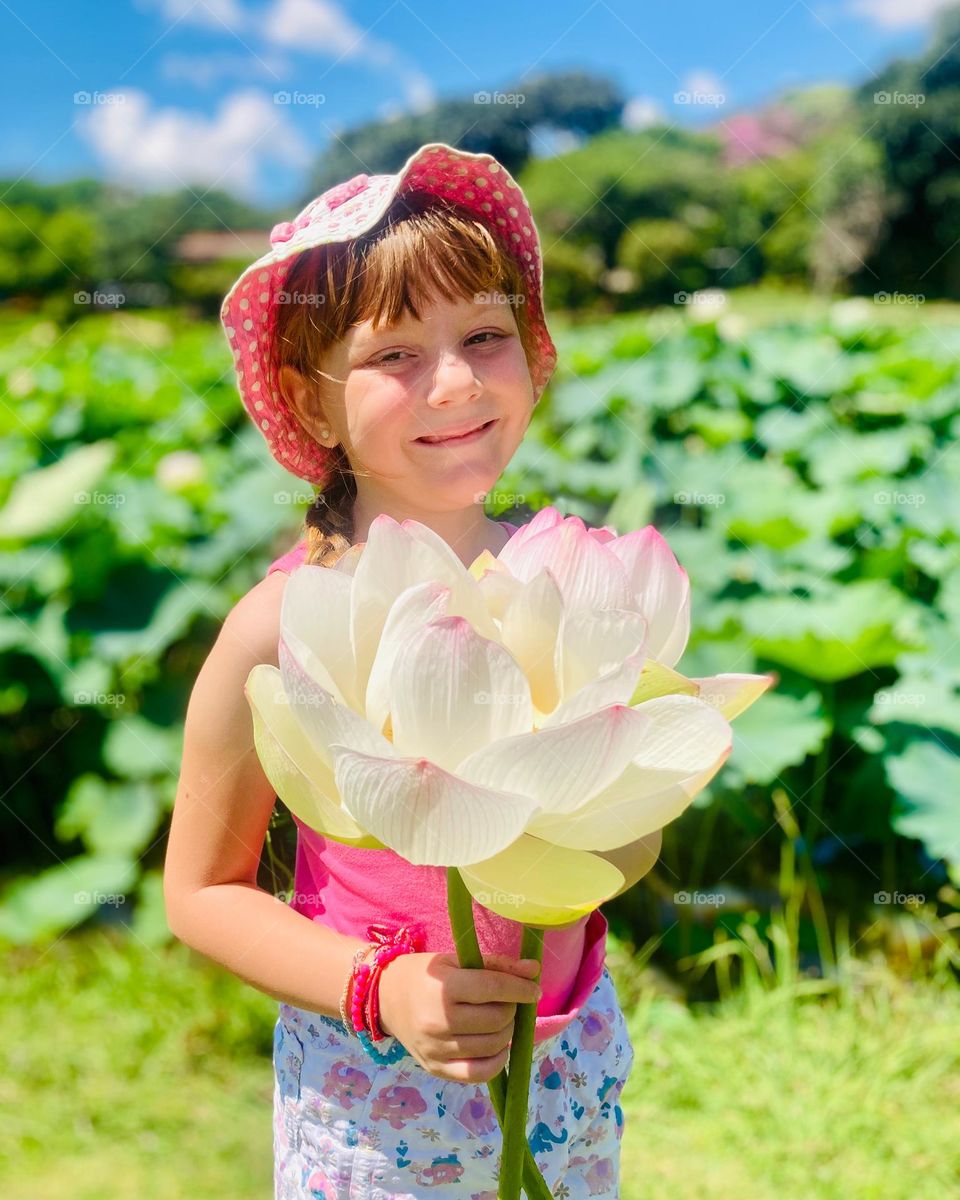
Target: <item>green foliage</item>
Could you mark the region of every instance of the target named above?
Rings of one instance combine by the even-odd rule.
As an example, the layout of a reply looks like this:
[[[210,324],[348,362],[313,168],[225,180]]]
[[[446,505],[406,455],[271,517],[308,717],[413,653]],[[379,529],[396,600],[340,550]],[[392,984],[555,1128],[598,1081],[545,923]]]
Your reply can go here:
[[[482,86],[467,96],[442,98],[425,110],[368,122],[339,134],[316,161],[302,199],[302,205],[329,188],[357,174],[394,173],[425,143],[440,142],[474,153],[490,153],[516,176],[539,149],[540,129],[559,130],[578,137],[592,137],[618,125],[625,104],[619,86],[606,77],[578,70],[525,75],[515,83]]]
[[[955,435],[960,419],[957,337],[949,323],[884,321],[888,310],[841,303],[818,314],[770,319],[770,298],[715,297],[713,313],[695,306],[555,330],[561,365],[498,489],[535,509],[546,502],[625,531],[655,521],[692,577],[694,630],[679,669],[690,675],[775,669],[780,685],[736,723],[733,756],[687,814],[667,829],[662,862],[691,888],[722,876],[731,887],[760,888],[779,871],[767,831],[771,789],[784,788],[802,808],[803,836],[819,868],[829,867],[824,899],[871,920],[874,892],[926,892],[960,869],[954,775],[959,726],[960,553],[950,487],[958,471]],[[0,750],[16,783],[3,818],[8,874],[0,902],[0,936],[24,942],[85,920],[118,894],[158,935],[156,879],[178,771],[182,723],[190,688],[223,615],[292,539],[299,512],[313,496],[270,460],[235,396],[228,347],[219,328],[169,314],[153,319],[95,314],[63,331],[49,322],[9,321],[0,364],[12,405],[3,410],[0,540],[6,611],[0,619],[0,704],[6,718]],[[676,956],[697,946],[668,940],[664,953]]]
[[[960,187],[960,127],[956,121],[960,96],[960,7],[953,6],[938,15],[934,37],[917,59],[896,61],[858,89],[864,124],[881,150],[891,216],[870,266],[880,266],[904,291],[955,295],[960,284],[960,224],[956,202]]]
[[[958,756],[960,545],[947,480],[960,472],[955,433],[960,423],[956,338],[949,324],[881,320],[882,307],[838,303],[814,318],[749,321],[738,310],[739,296],[718,297],[716,316],[662,312],[557,331],[561,366],[500,486],[535,508],[546,502],[624,531],[655,521],[692,578],[693,634],[678,669],[694,677],[727,671],[777,671],[780,685],[734,724],[733,756],[690,811],[665,830],[662,875],[696,889],[718,879],[763,898],[766,880],[776,875],[775,840],[767,839],[770,788],[784,788],[802,810],[803,837],[824,880],[824,904],[867,926],[877,919],[874,897],[878,892],[933,894],[948,876],[960,880],[960,794],[951,782]],[[693,927],[663,946],[668,958],[704,944]],[[613,904],[639,922],[641,901],[627,895]]]
[[[229,348],[219,326],[192,323],[175,314],[146,317],[95,314],[61,330],[48,321],[6,320],[0,365],[10,402],[0,410],[0,572],[5,600],[0,620],[0,751],[11,785],[0,819],[7,861],[0,911],[0,936],[16,943],[58,933],[115,904],[141,912],[156,936],[156,875],[162,863],[162,839],[175,794],[187,697],[213,636],[230,606],[258,580],[267,562],[294,539],[298,513],[313,491],[292,489],[290,478],[265,452],[235,393]]]

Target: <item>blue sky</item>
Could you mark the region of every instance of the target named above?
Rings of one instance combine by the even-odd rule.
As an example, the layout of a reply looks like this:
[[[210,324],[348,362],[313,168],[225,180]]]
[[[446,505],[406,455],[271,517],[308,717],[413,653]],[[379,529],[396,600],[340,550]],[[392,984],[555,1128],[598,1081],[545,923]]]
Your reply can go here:
[[[547,3],[488,0],[482,7],[432,0],[343,0],[135,0],[95,4],[2,0],[0,15],[5,62],[0,78],[6,127],[0,150],[0,175],[49,181],[89,174],[149,189],[222,187],[254,202],[279,205],[299,195],[309,163],[343,130],[365,120],[424,109],[437,99],[522,87],[523,77],[550,70],[587,69],[610,75],[630,100],[626,119],[636,128],[658,116],[690,126],[764,102],[786,87],[830,81],[857,83],[893,57],[915,54],[926,43],[940,0],[689,0],[664,5],[627,0],[551,0]],[[685,90],[720,100],[678,105],[675,95]]]

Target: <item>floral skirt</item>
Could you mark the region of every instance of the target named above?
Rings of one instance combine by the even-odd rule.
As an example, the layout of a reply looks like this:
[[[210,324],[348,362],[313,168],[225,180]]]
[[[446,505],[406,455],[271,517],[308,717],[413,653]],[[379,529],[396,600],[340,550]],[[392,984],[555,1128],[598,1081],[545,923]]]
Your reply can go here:
[[[424,1070],[408,1053],[392,1064],[377,1065],[337,1019],[281,1003],[274,1038],[274,1200],[410,1200],[421,1197],[496,1200],[502,1136],[486,1085],[444,1080]],[[625,1122],[619,1100],[634,1059],[634,1051],[610,973],[605,969],[591,996],[565,1030],[535,1045],[529,1099],[528,1142],[553,1196],[567,1200],[599,1196],[620,1197],[620,1146]],[[377,1046],[386,1053],[396,1042],[391,1036]]]

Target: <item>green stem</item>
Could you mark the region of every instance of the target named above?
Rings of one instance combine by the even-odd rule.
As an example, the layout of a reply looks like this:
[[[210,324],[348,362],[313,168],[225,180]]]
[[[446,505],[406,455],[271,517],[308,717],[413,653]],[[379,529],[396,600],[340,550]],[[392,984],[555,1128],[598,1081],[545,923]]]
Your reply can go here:
[[[473,920],[472,898],[457,868],[446,868],[448,910],[459,962],[463,968],[482,968],[484,964]],[[552,1194],[537,1165],[526,1137],[526,1105],[524,1105],[522,1128],[524,1132],[522,1168],[523,1188],[530,1200],[552,1200]],[[488,1090],[502,1132],[504,1127],[508,1089],[508,1072],[505,1068],[488,1082]],[[521,1008],[532,1008],[535,1020],[536,1005],[518,1006],[517,1019]],[[542,954],[542,930],[539,951],[536,956],[540,961]],[[502,1161],[507,1161],[505,1146]],[[522,953],[520,957],[534,957]]]
[[[517,1004],[513,1039],[510,1047],[506,1103],[503,1125],[503,1145],[498,1195],[498,1200],[519,1200],[524,1158],[523,1147],[528,1145],[526,1130],[537,1003]],[[543,929],[524,925],[520,953],[521,958],[533,958],[542,963],[543,947]]]

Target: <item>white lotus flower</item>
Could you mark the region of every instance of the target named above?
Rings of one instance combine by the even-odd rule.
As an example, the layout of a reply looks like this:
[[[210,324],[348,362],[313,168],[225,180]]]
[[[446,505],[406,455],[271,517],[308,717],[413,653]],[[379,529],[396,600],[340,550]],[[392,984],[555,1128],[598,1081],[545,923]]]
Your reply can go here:
[[[457,867],[471,892],[494,911],[531,925],[565,924],[594,909],[623,886],[623,875],[598,854],[648,836],[679,815],[721,767],[733,746],[728,716],[750,705],[776,677],[734,675],[691,681],[674,671],[689,635],[689,583],[662,537],[651,527],[619,537],[610,529],[592,530],[549,507],[517,533],[496,558],[487,551],[467,569],[441,537],[423,524],[380,516],[370,526],[368,538],[332,567],[302,566],[287,581],[282,608],[279,669],[263,663],[252,670],[244,689],[252,708],[258,754],[278,795],[303,822],[328,837],[359,846],[391,849],[412,863]]]

